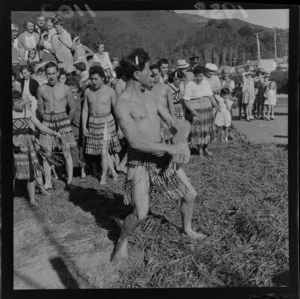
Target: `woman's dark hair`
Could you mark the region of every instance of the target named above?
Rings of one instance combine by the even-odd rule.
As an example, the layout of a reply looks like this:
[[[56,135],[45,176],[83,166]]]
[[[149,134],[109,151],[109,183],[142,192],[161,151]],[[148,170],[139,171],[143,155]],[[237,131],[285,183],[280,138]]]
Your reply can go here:
[[[98,74],[100,77],[105,79],[106,78],[105,73],[102,67],[97,65],[95,66],[90,67],[89,72],[89,76],[91,76],[95,74]]]
[[[56,25],[58,24],[59,25],[63,26],[64,24],[64,22],[63,22],[61,17],[60,16],[56,16],[53,20],[53,24]]]
[[[198,65],[193,69],[193,73],[194,75],[201,74],[205,74],[205,67]]]
[[[228,89],[230,88],[225,87],[221,89],[220,95],[222,96],[226,95],[231,94],[230,90]]]
[[[24,69],[27,69],[28,72],[32,73],[29,65],[27,64],[23,65],[20,67],[20,73],[22,73]]]
[[[30,19],[26,19],[23,24],[23,28],[26,30],[27,30],[27,24],[30,23],[31,23],[35,26],[36,26],[36,22],[34,20]]]
[[[60,79],[61,76],[64,75],[67,77],[67,71],[66,73],[65,69],[61,68],[62,69],[59,69],[58,79]]]
[[[120,63],[120,65],[123,69],[124,73],[124,76],[128,79],[133,79],[133,75],[135,71],[142,71],[145,67],[146,63],[150,60],[149,54],[143,49],[142,48],[138,48],[133,50],[131,54],[126,57],[123,57]]]
[[[176,70],[172,72],[169,77],[169,82],[172,83],[174,82],[174,78],[178,78],[181,79],[185,78],[185,76],[182,70]]]

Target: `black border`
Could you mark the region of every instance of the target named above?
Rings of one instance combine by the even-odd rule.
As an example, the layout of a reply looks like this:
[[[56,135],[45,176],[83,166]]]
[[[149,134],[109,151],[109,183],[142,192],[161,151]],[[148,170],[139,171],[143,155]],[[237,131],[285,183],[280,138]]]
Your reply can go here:
[[[13,291],[13,225],[12,176],[12,149],[11,136],[12,132],[11,107],[11,80],[6,70],[11,70],[10,48],[2,45],[10,45],[10,11],[40,11],[41,5],[47,3],[50,11],[57,11],[62,4],[71,6],[76,3],[83,11],[85,2],[93,10],[163,10],[167,9],[178,10],[182,9],[191,10],[198,1],[165,1],[137,0],[133,1],[121,0],[105,0],[95,1],[88,0],[59,2],[55,0],[45,1],[2,1],[0,10],[2,34],[0,52],[1,73],[3,77],[1,81],[0,119],[1,123],[1,204],[2,220],[2,257],[1,262],[2,294],[3,298],[52,298],[57,295],[62,296],[89,296],[97,298],[118,298],[123,297],[164,298],[168,296],[175,298],[236,298],[240,299],[247,298],[277,298],[270,295],[274,294],[279,298],[299,298],[299,216],[298,189],[299,170],[298,166],[299,160],[299,120],[298,116],[299,106],[299,6],[290,1],[285,1],[285,4],[265,4],[238,2],[233,3],[239,4],[245,9],[289,9],[290,18],[289,23],[289,107],[288,129],[289,133],[288,149],[289,153],[289,166],[288,170],[289,178],[289,242],[290,264],[290,286],[279,288],[214,288],[192,289],[120,289],[112,290],[108,289],[98,290],[51,290]],[[222,4],[226,2],[215,1],[202,1],[209,9],[209,5],[216,3]]]

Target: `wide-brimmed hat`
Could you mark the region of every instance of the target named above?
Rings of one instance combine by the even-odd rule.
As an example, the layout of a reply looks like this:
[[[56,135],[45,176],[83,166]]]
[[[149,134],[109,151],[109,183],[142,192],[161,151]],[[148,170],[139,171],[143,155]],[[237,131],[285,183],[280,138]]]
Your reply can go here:
[[[206,69],[212,71],[217,71],[218,69],[218,68],[215,64],[209,63],[208,62],[205,66]]]
[[[181,59],[177,61],[177,69],[183,69],[189,67],[189,65],[190,64],[186,63],[185,59]]]

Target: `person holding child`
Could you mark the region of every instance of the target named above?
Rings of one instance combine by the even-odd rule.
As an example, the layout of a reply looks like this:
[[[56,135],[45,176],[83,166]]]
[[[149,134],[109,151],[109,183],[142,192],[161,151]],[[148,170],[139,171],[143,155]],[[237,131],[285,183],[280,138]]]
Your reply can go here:
[[[220,95],[215,95],[215,97],[219,105],[220,111],[217,112],[215,120],[215,125],[218,127],[222,128],[222,140],[225,140],[225,142],[228,142],[228,129],[231,125],[231,120],[232,120],[230,111],[231,109],[231,102],[233,102],[229,100],[231,93],[229,89],[230,88],[225,87],[221,89]]]

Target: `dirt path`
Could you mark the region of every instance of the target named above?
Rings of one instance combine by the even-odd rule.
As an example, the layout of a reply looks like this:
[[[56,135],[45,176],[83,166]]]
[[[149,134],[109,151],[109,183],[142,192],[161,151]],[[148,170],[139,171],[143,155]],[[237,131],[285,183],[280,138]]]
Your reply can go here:
[[[241,120],[238,119],[238,108],[234,109],[233,114],[233,124],[237,130],[247,136],[248,140],[255,143],[275,143],[288,144],[288,100],[286,96],[282,96],[278,98],[277,106],[276,104],[275,109],[275,120],[268,121],[266,120],[254,120],[248,123],[244,118]]]

